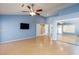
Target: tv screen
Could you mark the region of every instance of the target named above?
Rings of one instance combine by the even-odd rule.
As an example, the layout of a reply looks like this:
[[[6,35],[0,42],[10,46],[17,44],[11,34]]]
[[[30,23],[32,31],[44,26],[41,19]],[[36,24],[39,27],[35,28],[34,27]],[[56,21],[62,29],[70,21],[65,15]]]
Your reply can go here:
[[[20,29],[29,29],[29,24],[27,23],[20,23]]]

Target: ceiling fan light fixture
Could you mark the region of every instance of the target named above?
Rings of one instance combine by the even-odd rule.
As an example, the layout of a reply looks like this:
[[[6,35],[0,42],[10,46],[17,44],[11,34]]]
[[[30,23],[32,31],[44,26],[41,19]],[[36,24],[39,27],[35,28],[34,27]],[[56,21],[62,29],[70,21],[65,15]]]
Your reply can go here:
[[[35,12],[30,12],[31,17],[32,16],[36,15]]]
[[[31,5],[27,5],[27,9],[28,7],[29,11],[21,11],[24,12],[29,12],[30,16],[32,16],[39,15],[40,17],[40,12],[42,12],[42,9],[40,9],[34,10],[33,6],[34,8],[34,4],[29,4]],[[22,4],[21,7],[24,7],[26,5]]]

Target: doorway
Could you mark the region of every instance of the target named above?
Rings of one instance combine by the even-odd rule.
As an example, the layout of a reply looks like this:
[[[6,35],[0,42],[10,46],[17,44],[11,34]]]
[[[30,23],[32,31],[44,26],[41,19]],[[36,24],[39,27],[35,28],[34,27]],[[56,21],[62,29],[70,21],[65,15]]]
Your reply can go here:
[[[75,44],[76,40],[75,28],[75,24],[74,23],[64,22],[62,24],[58,23],[57,26],[57,31],[58,35],[57,33],[58,39],[58,40],[64,42],[72,44]]]
[[[45,46],[49,43],[47,43],[48,35],[48,24],[36,24],[36,38],[37,46],[42,46],[40,47]]]

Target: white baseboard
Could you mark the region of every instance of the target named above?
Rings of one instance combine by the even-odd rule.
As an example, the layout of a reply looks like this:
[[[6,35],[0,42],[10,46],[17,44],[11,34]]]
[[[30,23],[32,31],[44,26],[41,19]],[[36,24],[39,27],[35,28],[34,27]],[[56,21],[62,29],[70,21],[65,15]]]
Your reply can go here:
[[[13,42],[23,40],[34,38],[37,36],[33,36],[28,38],[23,38],[14,40],[4,41],[5,42],[0,42],[0,44],[3,44]]]

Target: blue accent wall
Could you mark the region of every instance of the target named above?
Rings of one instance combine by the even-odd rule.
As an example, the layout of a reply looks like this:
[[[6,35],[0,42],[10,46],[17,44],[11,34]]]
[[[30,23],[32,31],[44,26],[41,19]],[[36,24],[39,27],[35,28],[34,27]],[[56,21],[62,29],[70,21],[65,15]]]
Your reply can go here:
[[[36,36],[36,24],[39,23],[44,23],[45,22],[43,17],[39,16],[32,16],[34,17],[30,16],[18,15],[2,15],[4,16],[0,16],[0,21],[2,21],[1,24],[2,29],[1,27],[2,31],[0,32],[2,32],[0,36],[1,36],[0,39],[1,37],[1,42],[10,41],[12,40],[25,39],[31,38]],[[20,27],[20,23],[29,23],[30,27],[29,30],[21,30]]]
[[[1,39],[2,35],[1,37],[2,30],[1,27],[2,19],[1,21],[2,17],[0,15],[0,41],[1,43]]]

